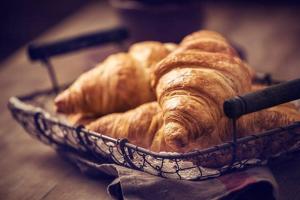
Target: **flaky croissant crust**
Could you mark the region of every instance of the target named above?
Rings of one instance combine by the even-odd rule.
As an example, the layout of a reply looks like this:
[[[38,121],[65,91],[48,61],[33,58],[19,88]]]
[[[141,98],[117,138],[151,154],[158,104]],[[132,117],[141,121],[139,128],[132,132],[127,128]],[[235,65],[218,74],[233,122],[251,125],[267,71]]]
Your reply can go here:
[[[70,88],[57,97],[55,101],[59,112],[59,108],[64,108],[63,113],[74,113],[79,112],[104,114],[116,111],[125,111],[129,108],[133,108],[135,106],[154,99],[154,96],[149,85],[149,78],[145,73],[145,69],[141,67],[137,67],[136,61],[130,56],[124,53],[120,53],[108,57],[105,61],[93,69],[80,76]],[[67,104],[62,107],[61,103]],[[137,90],[142,92],[136,92]]]
[[[118,113],[110,114],[100,118],[86,126],[87,129],[91,130],[110,136],[114,138],[126,138],[132,143],[145,148],[150,148],[156,133],[160,127],[162,123],[161,114],[160,109],[157,102],[149,102],[151,103],[146,103],[134,109],[128,111],[124,113]]]
[[[215,143],[218,137],[212,138],[218,131],[217,127],[224,115],[223,110],[223,102],[231,97],[242,94],[250,90],[251,84],[251,74],[249,69],[245,63],[238,57],[226,40],[216,33],[208,31],[201,31],[185,38],[180,45],[178,49],[161,61],[153,68],[152,79],[152,85],[155,89],[159,104],[162,109],[164,123],[162,129],[166,143],[174,151],[184,151],[200,144],[200,142]],[[207,137],[212,139],[210,140],[204,139]]]
[[[91,70],[83,74],[66,90],[58,96],[55,100],[56,107],[58,112],[62,112],[68,114],[80,113],[103,115],[115,112],[122,112],[135,107],[143,103],[155,100],[155,95],[150,85],[150,79],[149,72],[150,68],[173,50],[177,46],[170,44],[164,44],[157,42],[142,42],[133,45],[130,49],[128,53],[120,53],[109,56],[106,60]]]

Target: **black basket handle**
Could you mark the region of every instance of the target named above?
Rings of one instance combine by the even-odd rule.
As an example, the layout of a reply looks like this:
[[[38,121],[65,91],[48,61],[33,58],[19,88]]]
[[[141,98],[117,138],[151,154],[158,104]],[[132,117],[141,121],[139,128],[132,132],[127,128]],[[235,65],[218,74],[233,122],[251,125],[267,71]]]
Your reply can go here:
[[[294,79],[296,80],[289,81],[269,87],[265,89],[258,91],[249,93],[242,96],[237,96],[231,99],[225,101],[223,107],[225,113],[227,117],[235,119],[243,115],[281,104],[298,99],[300,99],[300,79]]]
[[[92,33],[71,38],[54,42],[47,43],[41,44],[30,44],[28,48],[28,54],[31,60],[43,60],[53,56],[74,51],[79,50],[83,48],[114,42],[121,42],[128,38],[128,32],[126,28],[122,27],[118,27],[98,32]]]

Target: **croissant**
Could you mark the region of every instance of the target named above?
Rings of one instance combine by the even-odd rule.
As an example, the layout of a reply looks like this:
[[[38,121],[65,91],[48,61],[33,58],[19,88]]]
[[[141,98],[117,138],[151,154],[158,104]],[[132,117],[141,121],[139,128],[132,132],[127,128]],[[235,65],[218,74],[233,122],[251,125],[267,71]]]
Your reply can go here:
[[[181,43],[181,48],[177,50],[179,51],[191,49],[194,49],[208,52],[212,52],[228,54],[234,56],[238,56],[238,54],[236,50],[231,46],[229,44],[225,38],[216,32],[204,30],[205,31],[199,31],[191,34],[185,37]],[[253,68],[249,66],[244,61],[243,65],[248,68],[248,70],[250,73],[252,79],[254,79],[256,72]]]
[[[115,113],[104,116],[90,123],[86,127],[87,129],[115,138],[126,138],[132,143],[145,148],[150,148],[156,133],[161,126],[162,123],[161,112],[157,102],[149,102],[151,103],[146,103],[136,108],[123,113]]]
[[[168,43],[162,44],[159,42],[149,41],[145,41],[147,42],[142,42],[134,44],[129,48],[129,53],[139,64],[141,66],[145,68],[150,68],[165,57],[171,52],[175,50],[177,46],[176,44],[172,43]]]
[[[75,113],[76,114],[71,114],[67,115],[65,121],[69,124],[73,126],[77,126],[82,125],[84,126],[94,121],[99,118],[99,116],[91,114]]]
[[[267,130],[287,126],[297,121],[300,122],[300,114],[295,105],[291,103],[286,103],[273,107],[249,114],[243,116],[237,120],[237,136],[240,137],[259,134]],[[204,142],[199,145],[203,148],[206,148],[216,144],[225,142],[232,141],[232,125],[228,118],[224,117],[221,121],[219,127],[223,127],[219,129],[219,140],[214,140],[215,144],[204,143]],[[264,149],[266,144],[264,138],[259,138],[261,139],[256,139],[255,144],[252,148],[247,150],[246,152],[239,148],[237,150],[237,157],[241,160],[257,157],[261,156],[260,152],[265,151]],[[268,144],[268,150],[274,154],[282,152],[282,144],[284,143],[290,146],[294,145],[296,141],[290,139],[290,135],[285,134],[281,136],[280,142],[275,140]],[[210,160],[209,162],[205,163],[198,163],[205,167],[221,167],[228,164],[232,163],[232,155],[228,154],[220,155],[221,154],[215,156],[214,161]],[[255,90],[256,86],[252,87],[252,89]],[[213,139],[208,137],[207,140]],[[196,163],[199,161],[195,161]]]
[[[115,112],[122,112],[147,102],[153,101],[155,99],[155,95],[150,86],[149,69],[150,67],[170,53],[172,49],[169,44],[165,45],[158,42],[142,42],[134,45],[130,48],[129,53],[120,53],[109,56],[106,60],[87,72],[81,75],[71,86],[56,97],[55,102],[57,111],[68,114],[76,113],[104,115]]]
[[[159,104],[161,108],[164,122],[162,129],[166,144],[170,148],[174,151],[179,152],[185,152],[195,148],[195,147],[202,148],[201,143],[215,144],[220,142],[219,129],[221,119],[225,116],[223,112],[223,102],[232,97],[250,91],[251,85],[251,74],[248,67],[237,55],[233,49],[223,37],[217,33],[209,31],[201,31],[186,37],[181,43],[178,49],[173,52],[160,62],[153,68],[152,79],[152,85],[155,89]]]
[[[300,114],[295,104],[291,103],[284,103],[286,104],[281,104],[277,106],[271,107],[267,109],[261,110],[262,111],[252,113],[244,116],[239,119],[240,122],[238,124],[239,132],[239,136],[241,137],[246,135],[255,134],[274,128],[279,127],[283,127],[297,121],[300,121]],[[255,91],[260,90],[266,88],[266,86],[260,85],[252,85],[251,91]]]

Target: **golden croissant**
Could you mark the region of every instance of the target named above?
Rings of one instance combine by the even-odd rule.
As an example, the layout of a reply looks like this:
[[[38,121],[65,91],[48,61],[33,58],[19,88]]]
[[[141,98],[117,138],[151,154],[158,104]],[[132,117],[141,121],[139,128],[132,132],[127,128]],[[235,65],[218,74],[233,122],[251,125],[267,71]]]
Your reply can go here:
[[[300,120],[300,113],[297,108],[295,104],[291,103],[287,103],[279,105],[243,116],[239,120],[238,126],[239,132],[240,137],[251,134],[256,134],[261,132],[267,130],[278,127],[283,127]],[[252,85],[251,91],[255,91],[260,90],[266,88],[266,86],[258,85]]]
[[[146,102],[152,101],[155,99],[155,95],[150,86],[149,77],[149,68],[168,54],[175,47],[169,44],[165,45],[158,42],[143,42],[135,44],[131,47],[128,53],[120,53],[109,56],[105,61],[89,71],[83,74],[66,90],[61,93],[55,100],[55,104],[58,112],[69,114],[76,113],[104,115],[115,112],[121,112],[135,107]]]
[[[300,113],[295,105],[291,103],[286,103],[280,105],[249,114],[245,115],[241,117],[237,120],[237,136],[240,137],[251,135],[259,134],[267,130],[273,129],[275,128],[288,126],[294,122],[299,121],[300,123]],[[198,145],[202,147],[202,148],[206,148],[219,143],[227,142],[232,140],[232,125],[226,117],[221,120],[221,124],[217,127],[219,127],[219,140],[212,140],[214,137],[207,137],[208,141],[212,141],[210,144],[204,142]],[[242,148],[237,150],[237,156],[241,159],[247,159],[261,156],[260,153],[264,147],[264,139],[257,139],[255,142],[255,148],[252,148],[248,151],[242,151]],[[230,163],[232,161],[232,157],[231,153],[226,155],[216,155],[215,162],[210,161],[206,163],[201,163],[202,166],[211,167],[220,167]],[[277,143],[278,142],[274,141],[268,145],[272,145],[268,149],[274,154],[276,154],[282,151],[281,142]],[[281,139],[284,141],[289,142],[289,145],[297,141],[288,141],[290,140],[288,135],[286,135]],[[252,91],[258,90],[256,85],[252,86]],[[261,85],[259,88],[262,89]]]
[[[181,43],[178,49],[161,61],[154,67],[152,79],[152,84],[155,89],[159,104],[161,108],[164,122],[162,129],[166,144],[174,151],[181,152],[186,152],[197,147],[202,148],[201,143],[214,144],[220,140],[219,131],[222,119],[225,116],[223,112],[223,104],[225,100],[237,95],[241,95],[251,90],[251,73],[248,66],[241,60],[223,37],[217,33],[209,31],[201,31],[186,37]]]
[[[163,123],[161,110],[157,102],[151,102],[138,106],[137,108],[127,111],[123,113],[115,113],[104,116],[95,120],[88,119],[84,117],[76,122],[85,122],[87,129],[118,139],[126,138],[131,143],[136,145],[140,147],[146,148],[157,152],[166,151],[171,151],[165,143],[165,140],[163,134],[161,134],[160,129]]]
[[[145,148],[150,148],[151,145],[156,134],[162,123],[161,114],[160,109],[157,102],[149,102],[151,103],[146,103],[134,109],[128,111],[124,113],[115,113],[104,116],[88,124],[86,128],[114,138],[126,138],[132,143]]]

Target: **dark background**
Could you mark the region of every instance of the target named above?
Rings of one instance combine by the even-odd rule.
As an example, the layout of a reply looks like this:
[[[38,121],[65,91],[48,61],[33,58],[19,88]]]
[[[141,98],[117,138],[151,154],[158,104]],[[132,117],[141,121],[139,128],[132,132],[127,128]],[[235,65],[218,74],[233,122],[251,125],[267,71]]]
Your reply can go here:
[[[81,7],[93,1],[101,1],[99,0],[0,0],[0,61],[4,59],[11,54],[21,46],[32,40],[52,26],[60,21],[67,16],[77,11]],[[265,5],[267,10],[267,6],[278,6],[287,5],[293,7],[298,6],[298,2],[294,0],[284,1],[268,1],[264,0],[248,1],[223,1],[219,0],[213,2],[218,3],[240,4],[246,7],[252,4],[257,4]],[[162,0],[143,0],[156,3]]]
[[[67,16],[73,13],[81,7],[94,0],[0,0],[0,61],[11,54],[18,48],[39,35],[45,31],[50,27],[57,23]]]

